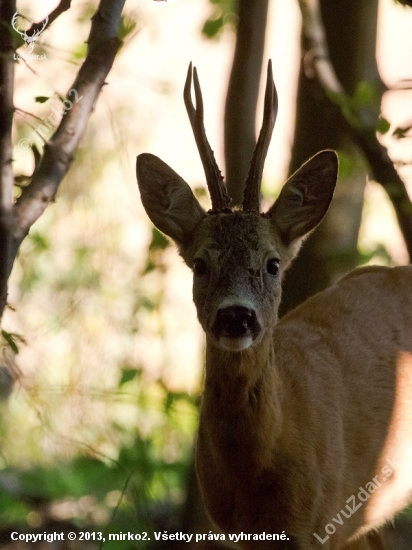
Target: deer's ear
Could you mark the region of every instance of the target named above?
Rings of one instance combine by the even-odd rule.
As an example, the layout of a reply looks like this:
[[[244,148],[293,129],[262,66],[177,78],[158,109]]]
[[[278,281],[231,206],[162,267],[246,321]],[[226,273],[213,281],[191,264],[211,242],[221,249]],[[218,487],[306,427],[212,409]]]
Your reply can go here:
[[[336,152],[329,150],[325,150],[315,155],[304,164],[291,176],[282,189],[279,197],[267,213],[267,215],[280,232],[283,242],[288,245],[304,236],[314,229],[322,219],[327,211],[332,198],[337,179],[338,163]]]
[[[165,163],[155,155],[146,153],[138,156],[136,168],[138,184],[143,205],[150,219],[157,228],[171,238],[178,244],[182,244],[187,236],[194,230],[205,214],[199,203],[187,183]]]

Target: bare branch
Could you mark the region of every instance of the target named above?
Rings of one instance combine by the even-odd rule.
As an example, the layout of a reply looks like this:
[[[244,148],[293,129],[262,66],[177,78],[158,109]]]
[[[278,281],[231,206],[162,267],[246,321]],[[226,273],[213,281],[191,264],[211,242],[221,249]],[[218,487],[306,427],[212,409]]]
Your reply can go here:
[[[47,24],[45,28],[48,28],[61,14],[70,9],[71,5],[71,0],[61,0],[57,7],[49,14]],[[39,30],[41,30],[43,26],[43,21],[38,22],[32,24],[30,28],[25,32],[31,36]]]
[[[353,107],[350,98],[346,93],[335,72],[330,59],[318,0],[299,0],[303,23],[303,29],[309,48],[307,58],[310,62],[310,66],[329,100],[339,107],[340,112],[354,140],[360,148],[368,162],[375,181],[381,184],[387,193],[393,205],[408,251],[411,262],[412,260],[412,203],[403,181],[397,172],[385,148],[377,139],[375,126],[367,123]]]
[[[70,167],[77,147],[84,133],[88,119],[95,105],[98,96],[105,82],[121,42],[117,35],[120,18],[125,0],[101,0],[99,7],[92,20],[92,25],[88,43],[88,51],[85,61],[67,95],[67,99],[71,101],[73,105],[66,113],[56,131],[45,147],[43,157],[35,173],[29,186],[25,188],[14,206],[12,226],[14,253],[27,234],[31,226],[40,216],[48,205],[54,198],[60,184]]]
[[[15,0],[2,0],[0,4],[0,24],[1,28],[0,37],[0,112],[2,116],[2,123],[0,127],[0,313],[4,309],[7,293],[7,280],[12,261],[10,250],[10,234],[9,230],[12,205],[12,197],[14,180],[12,162],[12,127],[14,107],[13,102],[14,78],[13,39],[8,27],[16,8]]]

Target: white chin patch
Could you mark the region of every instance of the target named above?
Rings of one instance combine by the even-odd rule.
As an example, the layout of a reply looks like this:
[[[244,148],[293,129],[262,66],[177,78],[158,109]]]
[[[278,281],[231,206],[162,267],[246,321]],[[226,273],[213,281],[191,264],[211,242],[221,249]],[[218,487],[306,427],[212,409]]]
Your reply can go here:
[[[249,335],[239,338],[231,338],[223,336],[219,337],[219,344],[225,349],[231,351],[241,351],[246,349],[250,347],[253,343],[253,339],[251,335]]]

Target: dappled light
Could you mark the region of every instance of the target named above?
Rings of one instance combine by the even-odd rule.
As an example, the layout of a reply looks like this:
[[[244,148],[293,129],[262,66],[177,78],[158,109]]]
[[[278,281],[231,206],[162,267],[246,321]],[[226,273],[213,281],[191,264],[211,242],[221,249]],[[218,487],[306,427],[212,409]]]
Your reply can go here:
[[[396,379],[395,392],[395,405],[391,417],[385,444],[382,450],[379,466],[382,475],[376,493],[372,495],[365,512],[367,521],[372,523],[376,521],[382,522],[387,512],[393,505],[397,492],[408,483],[412,476],[412,446],[407,443],[407,436],[412,425],[412,351],[402,351],[397,354],[395,375]],[[408,505],[409,499],[405,496],[403,507]]]

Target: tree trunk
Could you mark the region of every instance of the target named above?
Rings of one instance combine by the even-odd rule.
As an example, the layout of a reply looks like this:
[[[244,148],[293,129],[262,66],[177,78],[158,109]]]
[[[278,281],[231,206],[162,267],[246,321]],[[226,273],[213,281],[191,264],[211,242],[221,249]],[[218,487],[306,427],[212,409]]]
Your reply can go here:
[[[224,127],[225,163],[226,182],[228,193],[232,200],[231,206],[240,205],[243,199],[243,190],[251,159],[256,143],[256,134],[255,130],[256,110],[262,66],[268,6],[268,0],[240,0],[238,10],[238,22],[236,46],[225,106]]]
[[[363,159],[339,123],[340,117],[337,108],[327,101],[317,82],[310,74],[310,52],[304,52],[299,80],[295,135],[290,169],[293,173],[300,165],[318,151],[327,148],[338,149],[341,157],[340,176],[332,205],[322,224],[308,240],[288,273],[284,285],[281,315],[312,295],[325,287],[358,264],[357,241],[362,212],[364,188],[366,181],[366,169]],[[342,3],[331,0],[321,0],[322,15],[327,37],[331,59],[339,78],[350,95],[354,93],[359,82],[363,81],[374,88],[379,99],[383,88],[378,74],[375,55],[378,0],[348,0]],[[378,117],[379,101],[374,116]],[[370,116],[370,109],[364,114]]]
[[[12,163],[12,143],[11,136],[14,108],[13,101],[14,79],[13,38],[10,29],[11,20],[16,10],[16,0],[0,0],[0,24],[2,28],[0,35],[0,112],[1,116],[0,133],[0,320],[7,301],[7,281],[11,267],[10,234],[10,225],[14,177]]]

